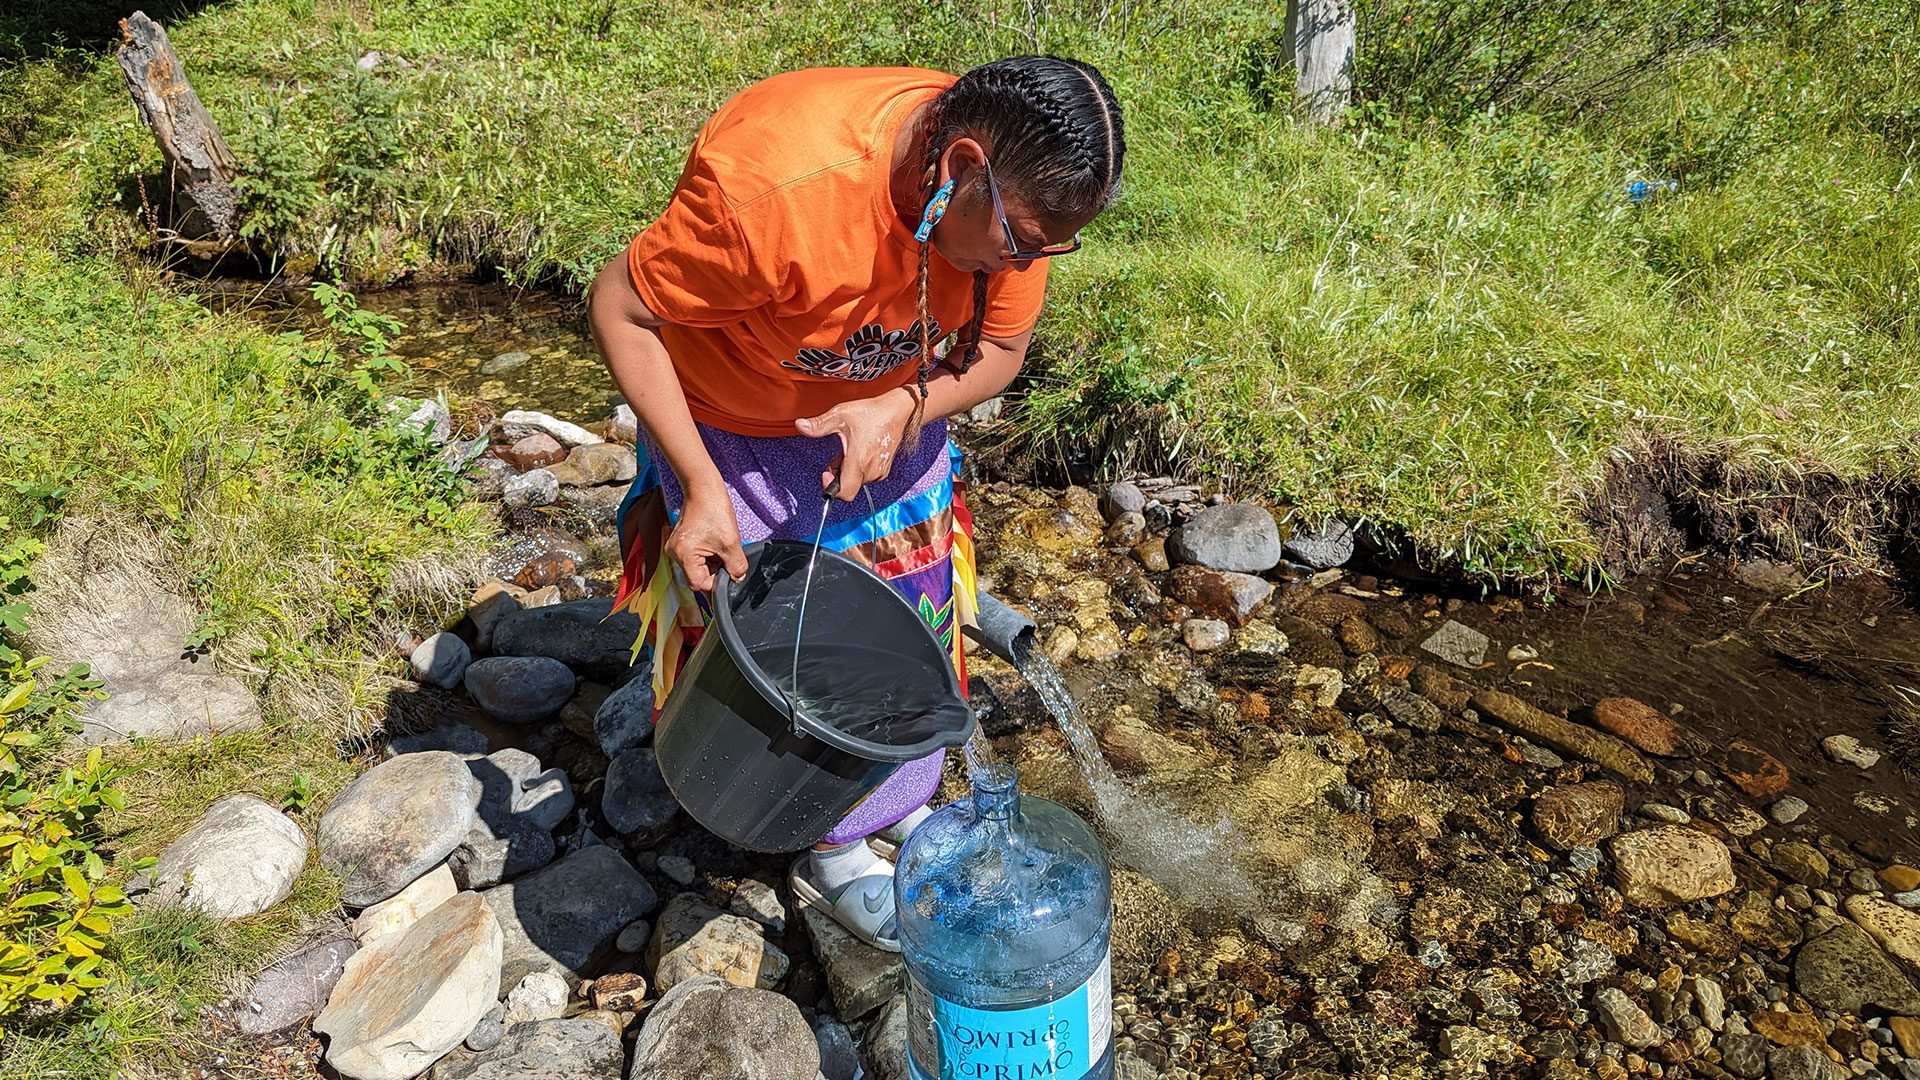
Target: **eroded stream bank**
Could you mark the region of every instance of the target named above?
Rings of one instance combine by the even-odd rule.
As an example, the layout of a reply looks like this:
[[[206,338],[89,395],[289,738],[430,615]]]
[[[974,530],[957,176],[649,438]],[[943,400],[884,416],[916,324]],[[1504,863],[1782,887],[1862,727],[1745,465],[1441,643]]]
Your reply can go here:
[[[1694,560],[1605,594],[1471,600],[1351,569],[1238,581],[1201,566],[1170,567],[1152,541],[1205,506],[1204,492],[1149,484],[1137,524],[1085,488],[1057,491],[985,483],[974,488],[983,573],[999,596],[1027,607],[1127,788],[1100,825],[1121,866],[1116,889],[1116,1030],[1125,1076],[1817,1076],[1833,1060],[1862,1075],[1920,1076],[1920,1028],[1887,1017],[1920,1015],[1920,862],[1901,693],[1920,671],[1920,620],[1892,586],[1862,578],[1811,586],[1779,568]],[[620,678],[590,652],[571,665],[585,680],[558,720],[530,728],[489,724],[466,692],[424,686],[393,701],[394,726],[480,728],[493,751],[512,744],[565,771],[580,802],[559,847],[608,841],[663,898],[689,891],[716,912],[784,897],[784,861],[735,851],[629,791],[595,714]],[[600,425],[615,402],[570,309],[439,292],[398,312],[381,293],[364,301],[410,322],[395,350],[454,395]],[[895,1078],[903,1017],[886,967],[785,915],[762,930],[781,962],[753,969],[815,1021],[846,1020],[871,1070]],[[608,530],[621,482],[557,484],[554,499],[516,500],[494,571],[532,591],[527,607],[606,594],[617,571]],[[1099,818],[1098,803],[1024,679],[983,657],[972,672],[987,731],[1032,787]],[[555,651],[562,637],[482,642],[484,615],[457,628],[483,650]],[[636,950],[624,963],[657,979],[660,956]],[[495,431],[500,455],[520,435]],[[946,795],[960,791],[956,754]]]

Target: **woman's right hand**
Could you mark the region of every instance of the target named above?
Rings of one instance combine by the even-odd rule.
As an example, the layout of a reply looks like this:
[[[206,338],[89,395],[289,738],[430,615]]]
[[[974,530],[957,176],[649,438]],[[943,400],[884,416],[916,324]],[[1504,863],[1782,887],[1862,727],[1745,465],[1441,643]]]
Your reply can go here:
[[[667,552],[683,567],[690,587],[702,594],[714,588],[716,568],[721,567],[737,582],[747,573],[747,563],[731,501],[722,489],[712,493],[689,492],[676,525],[667,539]]]

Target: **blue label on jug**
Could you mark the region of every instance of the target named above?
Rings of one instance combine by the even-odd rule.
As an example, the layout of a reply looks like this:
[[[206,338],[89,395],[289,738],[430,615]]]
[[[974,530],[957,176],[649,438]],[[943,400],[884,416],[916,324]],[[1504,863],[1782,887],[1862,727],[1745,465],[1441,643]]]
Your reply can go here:
[[[1058,999],[1036,1006],[1007,1010],[977,1009],[942,999],[909,979],[909,1068],[914,1080],[1082,1080],[1106,1054],[1112,1033],[1110,951],[1087,982]]]

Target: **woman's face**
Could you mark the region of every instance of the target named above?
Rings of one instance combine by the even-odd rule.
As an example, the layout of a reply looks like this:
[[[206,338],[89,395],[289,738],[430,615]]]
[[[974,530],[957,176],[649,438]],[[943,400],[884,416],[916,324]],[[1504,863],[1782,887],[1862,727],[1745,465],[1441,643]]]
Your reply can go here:
[[[984,154],[979,144],[970,139],[958,139],[946,154],[946,176],[959,178],[946,215],[932,233],[933,248],[961,272],[996,272],[1011,265],[1021,270],[1028,262],[1009,259],[1008,243],[988,185]],[[1001,176],[998,189],[1007,229],[1022,251],[1033,251],[1071,241],[1094,217],[1092,213],[1079,220],[1062,221],[1048,220],[1033,212]]]

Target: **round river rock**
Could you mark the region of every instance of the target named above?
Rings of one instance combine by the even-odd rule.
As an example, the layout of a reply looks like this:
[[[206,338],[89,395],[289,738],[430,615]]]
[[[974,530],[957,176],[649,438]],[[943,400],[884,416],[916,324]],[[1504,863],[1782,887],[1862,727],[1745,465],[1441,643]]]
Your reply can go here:
[[[465,840],[473,822],[480,786],[464,760],[444,750],[394,756],[360,776],[337,797],[319,822],[318,841],[323,864],[342,878],[342,902],[360,908],[391,897],[442,862]]]

